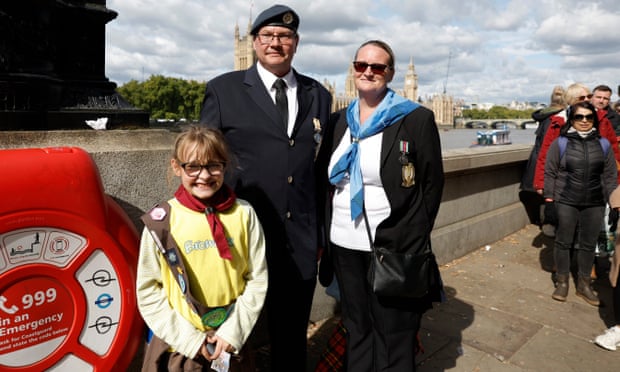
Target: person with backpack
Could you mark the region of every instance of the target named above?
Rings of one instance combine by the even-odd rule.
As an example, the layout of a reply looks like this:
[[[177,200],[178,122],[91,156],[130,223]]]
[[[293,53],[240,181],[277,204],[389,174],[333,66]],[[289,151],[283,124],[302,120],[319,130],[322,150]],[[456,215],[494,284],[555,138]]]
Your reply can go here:
[[[598,130],[599,122],[594,106],[586,101],[579,101],[567,109],[567,124],[562,127],[559,138],[553,141],[548,150],[545,165],[544,180],[545,220],[556,225],[554,245],[554,255],[557,285],[552,295],[553,300],[566,301],[569,287],[571,255],[571,250],[574,245],[578,271],[576,294],[594,307],[600,304],[598,296],[591,286],[590,274],[595,258],[595,252],[601,225],[604,219],[605,207],[610,195],[618,186],[618,171],[614,155],[607,138],[602,138]]]
[[[142,371],[210,371],[215,364],[230,364],[230,371],[255,371],[252,351],[244,346],[258,319],[265,300],[268,283],[264,233],[254,209],[247,201],[236,198],[234,191],[224,183],[224,175],[231,163],[229,151],[223,135],[220,131],[192,125],[187,128],[177,137],[170,162],[172,171],[181,183],[172,198],[155,206],[141,218],[145,224],[141,237],[136,286],[139,311],[152,334],[146,349]]]
[[[552,226],[550,230],[545,228],[544,222],[542,219],[542,209],[544,202],[542,195],[538,193],[534,187],[534,175],[536,164],[543,142],[547,130],[551,124],[552,117],[563,111],[566,106],[564,99],[565,90],[562,86],[558,85],[553,88],[551,95],[549,106],[534,111],[531,116],[538,124],[535,134],[535,141],[521,179],[519,195],[520,200],[524,206],[530,222],[542,228],[543,233],[554,230]]]

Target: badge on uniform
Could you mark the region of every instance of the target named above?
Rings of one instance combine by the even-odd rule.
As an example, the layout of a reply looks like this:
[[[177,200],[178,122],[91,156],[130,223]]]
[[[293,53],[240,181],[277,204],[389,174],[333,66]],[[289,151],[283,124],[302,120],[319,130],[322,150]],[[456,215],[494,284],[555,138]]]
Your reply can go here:
[[[160,207],[155,207],[157,208],[153,208],[149,213],[150,217],[155,221],[162,221],[166,215],[166,213],[164,209]]]
[[[409,141],[400,140],[399,146],[401,155],[400,154],[399,161],[401,164],[401,173],[402,181],[401,186],[406,187],[412,187],[415,183],[415,169],[413,163],[410,162],[407,155],[409,154]]]
[[[206,326],[212,328],[216,328],[220,326],[226,319],[228,315],[227,309],[223,307],[219,307],[209,311],[201,317],[202,323]]]
[[[320,120],[317,118],[313,118],[314,133],[313,138],[315,142],[315,161],[318,154],[322,140],[322,136],[321,131],[322,130]]]
[[[187,290],[187,284],[184,279],[182,274],[178,274],[177,281],[178,281],[181,292],[185,294]]]

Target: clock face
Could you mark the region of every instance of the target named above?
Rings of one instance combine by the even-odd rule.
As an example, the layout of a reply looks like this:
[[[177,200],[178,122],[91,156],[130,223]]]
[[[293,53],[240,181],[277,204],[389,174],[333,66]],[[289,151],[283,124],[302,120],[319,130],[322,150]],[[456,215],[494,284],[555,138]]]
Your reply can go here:
[[[411,79],[407,79],[406,82],[407,84],[411,84],[412,80],[411,82]]]

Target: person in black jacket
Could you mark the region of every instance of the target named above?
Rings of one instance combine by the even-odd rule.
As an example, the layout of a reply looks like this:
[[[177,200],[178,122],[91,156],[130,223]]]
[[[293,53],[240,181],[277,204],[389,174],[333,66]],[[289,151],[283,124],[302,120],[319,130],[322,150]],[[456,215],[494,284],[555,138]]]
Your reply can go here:
[[[570,248],[575,244],[578,272],[576,294],[593,306],[598,306],[600,302],[596,293],[591,287],[590,276],[595,257],[595,249],[600,229],[604,219],[605,207],[610,195],[617,186],[617,168],[615,159],[608,140],[601,137],[597,129],[599,122],[594,106],[590,102],[582,101],[568,107],[568,125],[562,127],[559,138],[553,141],[549,149],[545,165],[544,180],[544,194],[546,205],[545,209],[546,219],[557,221],[554,248],[554,256],[557,273],[557,285],[551,297],[559,301],[566,301],[568,292],[570,273]]]
[[[227,175],[226,181],[240,198],[247,200],[255,209],[265,233],[269,281],[265,305],[270,344],[271,368],[274,372],[306,370],[307,332],[316,282],[319,246],[323,246],[319,217],[323,215],[318,209],[325,204],[318,199],[325,194],[317,191],[315,158],[328,122],[331,109],[331,95],[319,82],[297,72],[291,65],[300,40],[297,31],[300,20],[295,10],[283,5],[275,5],[258,14],[252,26],[253,47],[258,61],[247,70],[229,72],[207,82],[200,122],[223,132],[239,165]],[[283,88],[286,99],[280,111],[278,90]],[[285,87],[274,87],[279,80]]]
[[[326,174],[334,188],[326,214],[326,234],[340,292],[342,319],[347,335],[345,365],[348,372],[371,371],[416,371],[415,351],[418,347],[417,336],[423,313],[432,306],[432,302],[441,300],[443,291],[436,262],[431,271],[437,283],[421,298],[376,295],[367,280],[373,246],[418,255],[431,251],[430,237],[440,205],[444,183],[444,179],[439,132],[432,111],[395,93],[388,85],[394,75],[394,53],[384,41],[370,40],[360,46],[353,61],[355,85],[359,96],[345,109],[334,114],[331,120],[335,125],[332,132],[326,135],[317,162],[325,162],[329,164]]]
[[[528,215],[530,222],[542,228],[544,233],[553,237],[554,227],[549,225],[545,226],[542,217],[542,208],[544,205],[544,199],[534,188],[533,183],[536,164],[538,157],[547,129],[551,123],[551,117],[561,112],[567,107],[564,98],[565,89],[562,86],[558,85],[553,88],[550,99],[550,106],[537,110],[532,113],[532,119],[539,123],[535,133],[535,142],[525,167],[520,186],[519,197]]]

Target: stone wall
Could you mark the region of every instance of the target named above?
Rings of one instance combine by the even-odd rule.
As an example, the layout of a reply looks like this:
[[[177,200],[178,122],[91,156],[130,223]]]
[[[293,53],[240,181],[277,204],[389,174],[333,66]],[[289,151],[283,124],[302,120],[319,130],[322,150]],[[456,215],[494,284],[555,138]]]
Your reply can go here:
[[[445,151],[443,155],[446,180],[445,191],[433,234],[433,248],[440,264],[445,264],[487,244],[494,242],[524,227],[528,222],[525,212],[518,199],[518,188],[522,169],[529,155],[531,145],[504,145],[471,148]],[[143,227],[138,217],[156,202],[169,198],[178,185],[167,172],[176,131],[166,129],[138,130],[86,131],[32,131],[0,132],[0,149],[69,146],[81,147],[90,153],[98,166],[106,191],[119,203],[139,230]],[[319,320],[332,315],[336,302],[325,294],[324,288],[317,286],[312,319]]]

